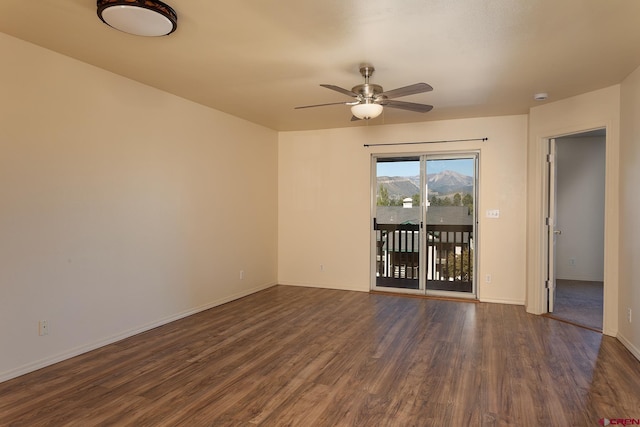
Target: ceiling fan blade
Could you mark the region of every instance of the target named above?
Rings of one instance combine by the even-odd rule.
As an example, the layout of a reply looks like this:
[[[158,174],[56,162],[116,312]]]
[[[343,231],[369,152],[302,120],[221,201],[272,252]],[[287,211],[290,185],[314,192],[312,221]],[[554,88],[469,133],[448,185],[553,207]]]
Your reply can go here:
[[[293,108],[295,109],[301,109],[317,107],[335,105],[350,105],[353,103],[349,102],[336,102],[332,103],[318,104],[313,105],[299,106]]]
[[[320,86],[327,88],[352,97],[356,97],[359,95],[351,91],[334,85],[324,84],[320,84]]]
[[[416,112],[425,113],[431,111],[434,107],[431,105],[422,104],[400,101],[390,100],[386,100],[380,103],[387,107],[402,109]]]
[[[433,89],[431,86],[425,83],[418,83],[399,88],[384,92],[378,96],[383,96],[390,99],[421,93],[432,91]]]

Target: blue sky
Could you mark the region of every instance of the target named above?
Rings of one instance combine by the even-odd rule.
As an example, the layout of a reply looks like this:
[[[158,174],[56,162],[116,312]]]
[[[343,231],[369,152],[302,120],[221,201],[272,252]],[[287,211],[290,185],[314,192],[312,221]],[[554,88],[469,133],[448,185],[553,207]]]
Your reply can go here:
[[[445,159],[443,160],[427,160],[427,174],[438,173],[447,170],[455,171],[464,175],[473,176],[474,159]],[[398,162],[381,162],[377,163],[377,176],[414,176],[419,175],[420,171],[419,166],[419,161],[400,161]]]

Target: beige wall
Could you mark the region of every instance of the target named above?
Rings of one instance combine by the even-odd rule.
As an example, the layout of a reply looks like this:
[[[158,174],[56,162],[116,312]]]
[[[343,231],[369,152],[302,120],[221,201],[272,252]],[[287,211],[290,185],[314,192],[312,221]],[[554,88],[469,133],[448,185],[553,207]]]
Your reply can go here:
[[[527,190],[528,194],[527,249],[527,311],[538,314],[546,312],[546,302],[544,286],[546,264],[545,257],[544,201],[546,197],[545,162],[546,142],[549,138],[600,128],[606,128],[605,218],[604,303],[604,332],[609,335],[616,336],[618,328],[618,202],[619,119],[620,115],[620,85],[603,89],[560,101],[548,103],[531,109],[529,119],[528,177]]]
[[[638,214],[640,210],[640,198],[638,194],[640,187],[640,67],[621,84],[621,127],[620,150],[620,223],[621,230],[619,260],[620,275],[619,296],[619,332],[618,337],[640,360],[640,262],[640,222]],[[627,309],[632,309],[632,323],[627,322]]]
[[[277,282],[277,133],[123,78],[7,36],[0,35],[0,182],[0,381],[168,321],[247,294]],[[38,320],[49,320],[50,335],[38,337]],[[239,270],[245,270],[245,280],[239,280]]]
[[[522,304],[525,298],[526,162],[527,116],[509,116],[384,126],[362,126],[340,129],[281,133],[279,139],[279,224],[278,281],[282,284],[300,285],[368,291],[370,286],[370,257],[371,153],[430,153],[471,150],[480,150],[480,181],[479,210],[481,214],[488,209],[500,209],[500,219],[479,218],[479,278],[492,274],[492,284],[479,280],[480,300]],[[489,137],[487,142],[464,142],[365,148],[363,144],[425,141],[476,138]]]

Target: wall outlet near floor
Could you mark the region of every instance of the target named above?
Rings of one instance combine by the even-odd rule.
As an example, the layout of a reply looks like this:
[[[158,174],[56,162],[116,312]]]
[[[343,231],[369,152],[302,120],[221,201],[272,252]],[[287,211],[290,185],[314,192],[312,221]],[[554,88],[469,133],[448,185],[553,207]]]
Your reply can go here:
[[[322,264],[320,264],[320,272],[324,272],[324,265]]]
[[[39,336],[44,336],[49,334],[49,328],[48,321],[46,320],[40,320],[38,326],[38,330]]]
[[[492,281],[492,275],[490,274],[486,274],[485,277],[485,282],[487,283],[491,283]]]
[[[244,279],[245,274],[244,270],[240,270],[239,275],[239,279],[242,280]]]
[[[569,265],[571,266],[575,266],[576,264],[576,259],[574,258],[570,258],[569,261]]]
[[[632,323],[632,309],[630,308],[627,309],[627,314],[628,322],[631,323]]]

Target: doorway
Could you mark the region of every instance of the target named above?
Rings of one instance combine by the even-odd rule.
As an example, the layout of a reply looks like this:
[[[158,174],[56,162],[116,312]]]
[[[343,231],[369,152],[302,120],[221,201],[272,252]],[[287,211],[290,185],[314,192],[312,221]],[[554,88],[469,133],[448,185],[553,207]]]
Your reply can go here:
[[[602,332],[603,326],[604,258],[605,167],[606,130],[603,129],[555,138],[549,141],[551,157],[549,164],[549,247],[548,313],[552,317]]]
[[[407,156],[377,155],[372,156],[372,260],[371,289],[375,290],[472,298],[476,298],[476,285],[474,269],[476,262],[476,216],[478,152],[448,154],[419,154]]]

